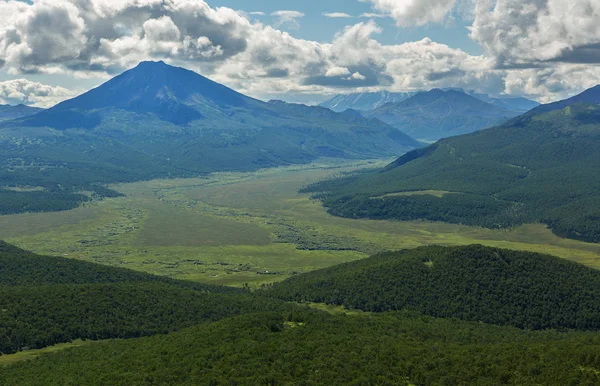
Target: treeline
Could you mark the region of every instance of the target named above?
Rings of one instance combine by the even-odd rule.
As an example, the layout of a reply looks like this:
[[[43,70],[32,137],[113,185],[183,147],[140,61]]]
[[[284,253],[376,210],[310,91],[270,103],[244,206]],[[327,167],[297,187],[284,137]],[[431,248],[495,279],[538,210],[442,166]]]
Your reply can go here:
[[[468,194],[447,194],[440,198],[426,194],[422,195],[402,196],[393,196],[377,198],[361,195],[325,198],[323,202],[330,214],[349,218],[392,219],[404,221],[409,221],[421,219],[492,228],[504,228],[522,224],[524,222],[522,214],[522,204],[498,200],[491,197]]]
[[[111,267],[65,258],[35,255],[0,241],[0,353],[11,353],[27,348],[34,349],[78,339],[130,338],[171,332],[200,323],[250,312],[293,309],[297,306],[255,297],[241,289],[176,280],[115,267]]]
[[[315,198],[322,199],[332,214],[347,217],[407,220],[422,219],[494,228],[501,227],[506,228],[528,223],[545,223],[558,235],[593,242],[600,242],[600,117],[600,106],[576,105],[563,110],[540,115],[528,114],[510,121],[503,126],[467,135],[442,140],[426,148],[409,152],[378,172],[323,181],[305,188],[304,192],[316,193]],[[390,193],[424,191],[435,190],[458,193],[440,198],[428,196],[387,197],[383,199],[370,200]]]
[[[21,249],[4,242],[0,240],[0,287],[9,286],[41,286],[53,284],[84,284],[105,283],[158,282],[203,292],[236,294],[244,291],[230,287],[212,285],[178,280],[117,267],[107,266],[79,260],[48,256],[41,256]]]
[[[77,339],[91,339],[132,338],[172,332],[201,323],[253,312],[292,309],[297,307],[285,303],[256,298],[249,294],[217,294],[185,289],[164,283],[135,283],[49,285],[33,287],[0,287],[0,352],[5,354],[27,349],[37,349]]]
[[[383,315],[337,316],[313,311],[251,314],[201,325],[170,334],[123,341],[110,341],[60,352],[0,369],[0,377],[5,385],[61,385],[70,384],[103,385],[199,384],[206,385],[274,385],[297,384],[358,385],[371,384],[394,385],[497,385],[501,384],[590,385],[600,382],[597,370],[600,366],[600,336],[589,333],[524,332],[517,329],[453,320],[428,318],[417,314],[396,313]]]
[[[302,301],[342,305],[348,308],[374,312],[381,312],[397,310],[411,310],[435,317],[452,318],[538,330],[551,328],[558,329],[600,330],[600,272],[576,263],[550,256],[478,246],[463,247],[426,247],[398,252],[381,254],[370,258],[325,269],[290,278],[264,291],[265,295],[293,301]]]

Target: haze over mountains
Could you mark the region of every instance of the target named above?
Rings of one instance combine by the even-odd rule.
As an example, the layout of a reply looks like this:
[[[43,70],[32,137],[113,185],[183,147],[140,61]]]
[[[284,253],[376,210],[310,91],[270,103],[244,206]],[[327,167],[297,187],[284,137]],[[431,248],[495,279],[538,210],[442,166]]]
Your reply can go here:
[[[43,110],[43,109],[35,107],[28,106],[21,104],[15,106],[7,105],[0,105],[0,121],[8,120],[27,116],[32,115]]]
[[[434,89],[429,91],[405,93],[392,93],[384,91],[380,92],[338,95],[319,105],[336,111],[357,110],[366,117],[378,119],[418,139],[428,141],[434,141],[439,139],[472,132],[499,124],[510,118],[517,116],[539,106],[539,103],[524,98],[494,97],[472,91],[468,92],[458,88]]]
[[[444,138],[473,132],[499,124],[522,113],[521,111],[511,110],[480,100],[461,91],[435,89],[428,92],[423,92],[399,103],[389,103],[377,109],[363,113],[366,117],[378,119],[416,138],[429,141],[434,141]]]
[[[170,66],[162,62],[145,62],[79,97],[68,100],[40,113],[0,124],[0,145],[4,149],[0,156],[1,178],[5,186],[40,186],[46,188],[97,190],[93,184],[174,176],[195,176],[205,173],[230,170],[247,171],[276,166],[308,163],[320,157],[331,157],[351,159],[378,158],[397,155],[422,145],[415,140],[382,122],[354,115],[333,113],[327,109],[285,104],[269,104],[246,96],[188,70]]]
[[[386,91],[379,92],[369,92],[337,95],[319,104],[319,106],[327,108],[337,112],[342,112],[349,109],[363,111],[370,111],[380,107],[388,103],[392,103],[401,102],[417,94],[417,92],[402,92],[394,93]]]
[[[442,140],[426,148],[413,151],[403,156],[380,172],[327,182],[311,187],[311,191],[328,191],[325,202],[333,214],[356,218],[385,218],[405,220],[424,219],[497,228],[505,228],[527,223],[542,222],[551,227],[556,234],[600,243],[600,87],[595,87],[571,99],[539,107],[498,127],[467,135]],[[438,191],[439,197],[432,195],[431,190]],[[410,194],[391,194],[399,192],[417,192]]]

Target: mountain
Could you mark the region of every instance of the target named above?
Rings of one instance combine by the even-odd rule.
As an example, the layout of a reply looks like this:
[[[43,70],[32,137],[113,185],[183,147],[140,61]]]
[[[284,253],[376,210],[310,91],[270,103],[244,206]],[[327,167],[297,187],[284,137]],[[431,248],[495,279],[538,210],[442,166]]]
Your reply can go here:
[[[290,278],[274,286],[269,293],[277,298],[297,302],[313,302],[342,305],[349,309],[358,309],[371,312],[381,312],[399,310],[411,310],[437,317],[455,318],[499,325],[509,325],[526,329],[541,329],[558,328],[600,330],[600,271],[556,257],[527,252],[513,251],[474,245],[463,247],[447,247],[433,246],[382,254],[365,259],[316,271]]]
[[[342,112],[349,109],[361,111],[370,111],[380,107],[388,103],[400,102],[409,98],[415,95],[415,92],[401,92],[393,93],[386,91],[381,91],[379,92],[368,92],[336,95],[330,99],[319,104],[319,106],[327,108],[337,112]]]
[[[509,97],[505,96],[499,97],[494,97],[487,94],[483,94],[472,91],[467,93],[468,94],[487,103],[491,104],[504,109],[516,112],[524,113],[533,109],[541,105],[540,103],[525,98],[519,97]]]
[[[461,91],[435,89],[428,92],[423,92],[401,102],[395,103],[389,103],[375,110],[363,113],[366,117],[378,119],[418,139],[429,141],[433,141],[444,138],[469,133],[496,125],[520,114],[516,112],[484,102]]]
[[[600,84],[594,87],[587,90],[582,93],[568,99],[560,101],[539,106],[530,113],[536,114],[558,110],[561,110],[569,106],[576,104],[585,104],[600,105]]]
[[[381,107],[388,103],[399,103],[414,96],[420,92],[398,92],[394,93],[385,91],[379,92],[370,92],[347,94],[339,94],[319,104],[319,106],[328,108],[337,112],[342,112],[348,109],[363,111],[371,111]],[[472,91],[467,92],[460,88],[444,88],[443,91],[456,91],[465,93],[475,98],[500,108],[515,112],[524,113],[540,105],[539,103],[528,99],[519,97],[497,96],[492,96]]]
[[[8,120],[18,118],[29,116],[39,112],[44,109],[24,105],[20,104],[15,106],[7,105],[0,105],[0,121]]]
[[[101,188],[102,184],[157,178],[194,176],[217,171],[247,171],[283,165],[308,163],[320,157],[331,157],[353,159],[377,158],[400,154],[419,146],[418,142],[384,123],[350,114],[337,114],[321,108],[266,103],[246,96],[186,69],[169,66],[163,62],[145,62],[82,95],[30,116],[0,123],[0,199],[13,204],[2,208],[2,214],[33,210],[69,209],[86,198],[73,192],[91,191],[98,195],[115,194]],[[30,192],[26,195],[1,189],[5,186],[45,187],[46,191]],[[31,206],[33,195],[38,204]]]
[[[507,228],[527,223],[546,223],[557,235],[593,242],[600,242],[600,105],[580,103],[587,101],[595,102],[595,88],[567,101],[543,106],[494,128],[467,135],[442,140],[426,148],[409,152],[379,172],[354,176],[341,180],[328,181],[309,187],[309,191],[329,193],[322,195],[331,214],[355,218],[384,218],[404,220],[424,219],[495,228]]]

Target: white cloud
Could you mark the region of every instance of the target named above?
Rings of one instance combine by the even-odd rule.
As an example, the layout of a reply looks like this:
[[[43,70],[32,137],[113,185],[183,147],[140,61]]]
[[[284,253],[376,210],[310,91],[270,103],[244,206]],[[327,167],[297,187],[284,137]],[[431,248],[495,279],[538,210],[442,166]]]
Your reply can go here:
[[[392,16],[396,21],[398,25],[403,27],[412,26],[419,26],[434,22],[441,22],[452,11],[456,4],[456,0],[365,0],[371,2],[376,10],[386,15]]]
[[[520,66],[537,65],[541,62],[551,61],[577,63],[600,63],[600,2],[592,0],[538,0],[525,2],[521,0],[477,0],[475,20],[471,32],[471,37],[480,44],[488,56],[496,58],[499,66]]]
[[[384,18],[389,16],[387,16],[382,14],[374,13],[364,13],[359,16],[362,18]]]
[[[77,92],[60,87],[46,85],[36,82],[32,82],[25,79],[17,79],[13,80],[0,82],[0,104],[9,104],[14,105],[19,104],[34,105],[40,107],[50,107],[65,99],[72,97],[78,94]]]
[[[326,44],[297,38],[274,27],[250,20],[246,14],[225,7],[213,8],[201,0],[37,0],[33,3],[0,0],[0,67],[17,78],[29,73],[60,74],[75,77],[105,78],[132,67],[142,60],[159,59],[195,70],[215,80],[253,96],[332,94],[342,90],[365,91],[385,89],[403,91],[441,87],[460,87],[485,92],[525,95],[546,100],[573,93],[600,81],[600,70],[595,66],[583,62],[600,63],[595,56],[600,43],[598,4],[583,0],[574,0],[567,4],[558,0],[530,0],[527,6],[516,0],[458,0],[453,10],[447,12],[454,0],[395,1],[368,0],[381,6],[378,10],[396,18],[399,24],[415,25],[440,19],[445,12],[455,15],[466,2],[477,2],[472,36],[484,49],[485,55],[475,56],[429,39],[393,45],[380,43],[376,38],[382,29],[372,20],[347,27]],[[297,11],[279,11],[273,15],[283,23],[295,23],[303,14]],[[46,105],[68,94],[64,89],[39,100]],[[371,19],[383,14],[362,15]]]
[[[329,18],[352,18],[352,16],[346,13],[340,12],[327,12],[323,13],[323,15]]]
[[[299,23],[297,19],[304,17],[306,15],[303,13],[298,11],[288,10],[282,10],[271,13],[271,15],[277,18],[276,24],[275,22],[275,27],[279,27],[286,24],[293,28],[299,28]]]
[[[265,15],[265,13],[260,11],[255,11],[253,12],[249,12],[250,15],[263,16]]]

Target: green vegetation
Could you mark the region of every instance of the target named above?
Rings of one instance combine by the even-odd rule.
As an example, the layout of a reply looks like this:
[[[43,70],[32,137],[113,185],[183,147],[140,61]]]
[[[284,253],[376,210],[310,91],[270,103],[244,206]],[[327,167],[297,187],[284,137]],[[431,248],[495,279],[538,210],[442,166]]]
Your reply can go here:
[[[237,289],[184,282],[114,267],[106,267],[95,264],[56,257],[34,255],[4,243],[0,242],[0,353],[11,353],[26,349],[38,349],[78,339],[92,339],[129,338],[171,332],[200,323],[251,312],[292,309],[296,307],[253,297],[249,294]]]
[[[0,375],[5,385],[54,385],[75,384],[98,385],[167,384],[326,384],[330,385],[389,384],[405,385],[424,384],[461,384],[496,385],[501,384],[590,385],[599,383],[600,339],[597,334],[584,333],[526,332],[516,329],[453,320],[437,319],[406,313],[356,316],[332,315],[316,311],[288,313],[266,313],[247,315],[190,328],[173,334],[121,341],[110,341],[63,351],[0,369]]]
[[[72,285],[50,285],[35,287],[0,287],[0,353],[12,353],[25,349],[37,349],[78,339],[95,340],[118,338],[128,338],[164,334],[201,323],[252,312],[291,309],[296,307],[252,297],[248,294],[226,295],[188,290],[163,283],[139,283],[127,283]]]
[[[263,170],[251,173],[218,173],[205,178],[159,180],[110,186],[127,196],[92,202],[71,211],[0,216],[0,235],[10,243],[39,254],[60,256],[145,272],[168,277],[224,285],[260,287],[264,283],[280,281],[291,276],[363,258],[383,251],[413,248],[425,245],[463,245],[476,244],[555,255],[594,267],[600,267],[600,245],[557,237],[542,224],[529,224],[511,229],[495,230],[436,222],[414,221],[409,222],[360,220],[329,216],[320,204],[305,194],[298,194],[298,189],[313,182],[359,168],[384,166],[390,161],[344,163],[323,160],[317,164]]]
[[[563,328],[585,330],[600,330],[600,272],[590,268],[558,258],[530,253],[475,246],[447,248],[434,246],[405,251],[381,254],[367,259],[337,266],[291,278],[264,292],[284,300],[303,301],[341,305],[348,308],[376,312],[408,309],[437,317],[449,317],[500,325],[508,325],[529,329]]]
[[[194,177],[220,171],[254,171],[264,168],[309,163],[321,157],[334,157],[346,159],[360,159],[397,155],[422,145],[403,133],[379,121],[353,115],[335,113],[327,109],[282,103],[266,103],[247,97],[185,69],[172,67],[162,63],[142,63],[137,67],[82,95],[34,115],[0,123],[0,186],[43,186],[47,191],[35,195],[0,191],[0,199],[4,204],[0,214],[65,210],[73,208],[86,200],[77,192],[92,191],[103,198],[115,193],[101,187],[108,184],[177,177]]]
[[[545,223],[558,235],[590,242],[600,242],[600,127],[600,106],[577,104],[563,109],[539,114],[531,113],[515,119],[499,127],[468,135],[443,140],[427,148],[408,153],[381,171],[324,182],[310,187],[304,191],[319,193],[331,214],[352,218],[364,218],[410,220],[421,219],[495,228],[509,228],[528,223]],[[390,193],[435,190],[460,193],[441,197],[423,196],[384,196]]]

